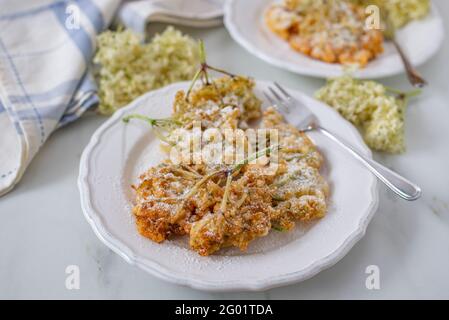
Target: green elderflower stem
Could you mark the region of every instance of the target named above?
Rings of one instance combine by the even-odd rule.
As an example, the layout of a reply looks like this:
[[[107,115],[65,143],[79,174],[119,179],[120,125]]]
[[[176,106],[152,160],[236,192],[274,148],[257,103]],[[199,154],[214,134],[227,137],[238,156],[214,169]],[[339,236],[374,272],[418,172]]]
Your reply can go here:
[[[187,102],[194,87],[194,86],[199,78],[204,77],[205,83],[207,85],[211,84],[210,78],[208,72],[209,69],[228,76],[234,78],[237,76],[224,70],[211,66],[207,62],[207,57],[204,43],[201,39],[199,42],[200,68],[195,74],[192,80],[188,89],[185,97]]]

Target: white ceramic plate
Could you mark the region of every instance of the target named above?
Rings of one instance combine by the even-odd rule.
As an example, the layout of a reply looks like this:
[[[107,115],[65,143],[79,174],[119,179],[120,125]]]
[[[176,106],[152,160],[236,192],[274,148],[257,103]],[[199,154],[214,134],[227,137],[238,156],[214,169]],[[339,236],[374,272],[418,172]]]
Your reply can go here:
[[[224,5],[226,0],[191,0],[187,1],[183,0],[164,0],[148,2],[148,1],[143,0],[138,2],[136,8],[139,9],[151,8],[151,10],[160,15],[165,15],[180,19],[203,20],[207,20],[217,18],[221,18],[224,14]]]
[[[185,240],[175,240],[157,244],[139,235],[136,230],[131,210],[134,196],[130,185],[136,182],[138,175],[165,158],[159,147],[159,142],[145,123],[137,121],[125,125],[121,120],[124,115],[137,112],[156,118],[169,116],[174,95],[177,90],[188,88],[188,83],[179,83],[146,94],[118,112],[96,131],[83,154],[80,167],[79,184],[83,213],[97,235],[104,243],[128,262],[145,270],[157,277],[174,283],[211,291],[262,290],[301,281],[314,275],[340,260],[363,235],[378,203],[377,180],[366,169],[324,137],[317,133],[311,133],[311,137],[325,156],[326,164],[323,173],[330,183],[331,191],[327,216],[306,229],[298,227],[290,233],[272,232],[266,237],[252,242],[247,252],[231,249],[220,251],[218,255],[203,258],[189,248]],[[292,89],[293,94],[313,109],[323,125],[345,138],[366,155],[371,155],[356,129],[329,107]],[[262,99],[261,90],[267,83],[257,82],[256,92]]]
[[[336,64],[331,64],[312,59],[291,49],[287,42],[281,39],[269,30],[263,20],[264,11],[273,0],[253,0],[249,1],[235,0],[228,0],[225,6],[225,24],[231,35],[237,42],[252,54],[271,64],[299,74],[320,77],[334,77],[343,74],[343,66]],[[437,9],[434,5],[431,12],[425,19],[412,22],[397,32],[397,38],[413,65],[418,66],[429,60],[439,49],[444,39],[444,27]],[[355,78],[379,78],[402,73],[404,69],[400,57],[391,43],[385,42],[385,52],[380,56],[368,64],[365,68],[354,73]]]

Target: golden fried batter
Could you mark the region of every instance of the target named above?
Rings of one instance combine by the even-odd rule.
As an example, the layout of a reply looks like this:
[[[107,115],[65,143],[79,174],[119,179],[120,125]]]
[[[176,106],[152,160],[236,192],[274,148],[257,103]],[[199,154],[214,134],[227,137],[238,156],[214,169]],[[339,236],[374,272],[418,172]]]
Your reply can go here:
[[[309,138],[292,126],[287,124],[279,113],[273,108],[268,108],[264,113],[262,119],[262,127],[278,130],[280,148],[279,153],[279,166],[275,174],[267,170],[267,165],[259,164],[247,164],[234,169],[228,166],[200,164],[192,165],[175,165],[168,160],[142,174],[139,185],[134,187],[136,194],[136,204],[133,211],[136,218],[138,231],[144,236],[156,242],[161,242],[173,236],[188,235],[191,248],[201,255],[209,255],[223,248],[232,246],[245,250],[251,241],[259,237],[266,236],[272,228],[279,230],[291,230],[297,221],[307,221],[324,217],[326,210],[326,198],[328,194],[328,186],[319,172],[323,159]],[[243,122],[261,117],[260,101],[256,98],[252,90],[255,83],[245,78],[235,78],[225,77],[193,91],[190,99],[186,100],[183,92],[178,92],[175,102],[174,111],[175,117],[186,129],[194,121],[202,121],[205,127],[240,128]],[[223,112],[229,105],[222,100],[224,96],[233,101],[231,105],[236,114]],[[211,90],[214,85],[223,94],[217,96],[217,89]]]
[[[279,167],[275,179],[271,185],[272,195],[274,201],[273,206],[275,210],[271,220],[274,227],[283,230],[289,230],[294,227],[296,220],[307,221],[323,217],[326,211],[326,198],[328,195],[328,185],[319,172],[323,159],[321,155],[308,137],[293,126],[286,123],[281,115],[273,108],[269,108],[264,112],[263,126],[267,128],[274,128],[278,129],[281,148],[279,155]]]
[[[271,5],[266,12],[265,19],[268,27],[279,36],[289,42],[290,46],[295,50],[311,57],[328,63],[357,64],[362,67],[383,52],[383,35],[381,31],[376,29],[366,29],[364,23],[366,19],[364,7],[346,0],[317,1],[303,0],[284,0],[284,3]]]
[[[173,118],[184,124],[185,127],[189,129],[195,121],[200,121],[202,129],[213,128],[227,128],[234,129],[245,126],[247,122],[261,117],[261,101],[253,94],[254,83],[251,79],[237,76],[235,77],[226,77],[218,78],[208,85],[204,85],[192,91],[188,100],[184,91],[179,91],[176,95],[173,110]]]

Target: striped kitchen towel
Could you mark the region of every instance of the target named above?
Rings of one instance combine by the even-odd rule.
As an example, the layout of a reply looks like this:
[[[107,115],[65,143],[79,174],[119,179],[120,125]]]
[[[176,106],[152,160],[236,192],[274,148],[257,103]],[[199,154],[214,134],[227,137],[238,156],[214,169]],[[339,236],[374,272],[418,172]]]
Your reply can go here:
[[[52,132],[56,129],[79,118],[82,113],[98,102],[95,83],[88,70],[95,51],[95,39],[97,34],[108,27],[114,16],[118,16],[122,24],[139,32],[143,32],[149,20],[202,27],[220,24],[224,0],[142,0],[138,1],[118,0],[0,0],[0,196],[10,191],[20,179],[29,163]]]
[[[0,188],[0,195],[5,194],[18,182],[31,160],[49,136],[55,129],[76,119],[88,108],[96,102],[95,83],[87,71],[95,49],[95,36],[109,25],[120,3],[120,0],[82,0],[72,1],[50,0],[0,0]]]

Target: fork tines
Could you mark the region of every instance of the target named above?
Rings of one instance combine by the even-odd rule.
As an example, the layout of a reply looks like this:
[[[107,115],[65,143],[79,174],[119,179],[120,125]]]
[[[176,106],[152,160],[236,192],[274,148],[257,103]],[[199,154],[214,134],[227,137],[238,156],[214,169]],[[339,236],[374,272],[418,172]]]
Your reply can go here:
[[[268,91],[263,91],[264,96],[265,96],[270,103],[274,106],[279,106],[283,107],[284,111],[288,114],[290,107],[291,109],[291,102],[292,96],[281,86],[276,82],[274,82],[274,87],[270,86],[268,87]]]

